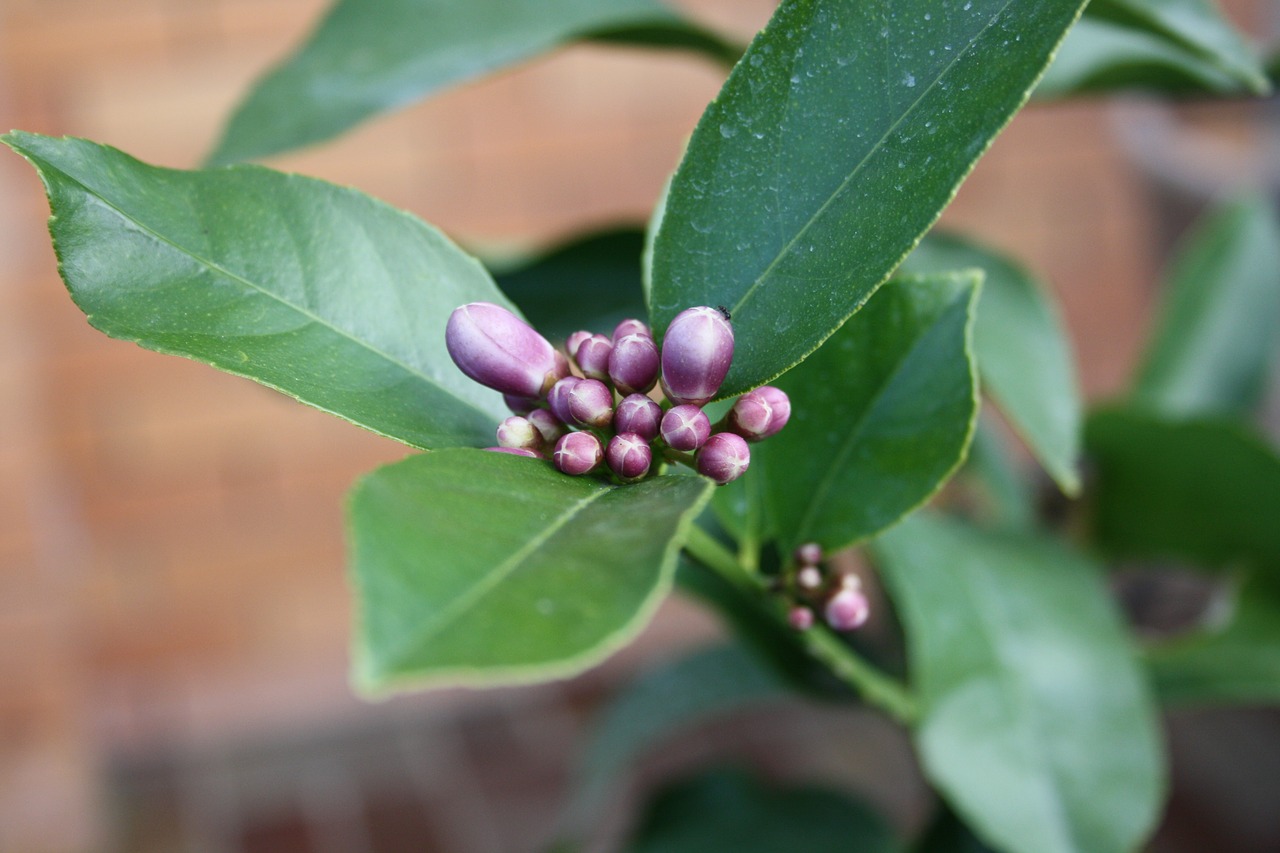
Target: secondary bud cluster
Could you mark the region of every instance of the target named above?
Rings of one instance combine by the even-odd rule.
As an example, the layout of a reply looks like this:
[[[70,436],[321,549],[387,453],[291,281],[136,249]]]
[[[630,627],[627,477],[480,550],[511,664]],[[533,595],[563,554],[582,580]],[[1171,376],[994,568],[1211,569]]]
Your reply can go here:
[[[617,481],[632,482],[655,472],[655,459],[686,463],[721,485],[742,476],[751,462],[748,444],[776,434],[790,418],[790,403],[784,391],[766,386],[742,395],[723,419],[714,426],[702,408],[716,395],[732,363],[734,333],[726,313],[710,307],[689,308],[674,318],[659,349],[648,326],[635,318],[621,321],[610,336],[580,330],[567,337],[563,354],[517,316],[491,303],[471,303],[454,310],[446,328],[446,343],[452,359],[467,376],[502,393],[514,415],[498,427],[496,451],[551,459],[558,469],[572,476],[608,470]]]
[[[829,573],[823,566],[824,553],[818,543],[805,543],[797,548],[793,555],[794,565],[789,581],[778,588],[789,597],[788,622],[795,630],[806,631],[815,623],[818,613],[828,626],[837,631],[851,631],[864,625],[870,614],[869,603],[857,575],[850,573]]]

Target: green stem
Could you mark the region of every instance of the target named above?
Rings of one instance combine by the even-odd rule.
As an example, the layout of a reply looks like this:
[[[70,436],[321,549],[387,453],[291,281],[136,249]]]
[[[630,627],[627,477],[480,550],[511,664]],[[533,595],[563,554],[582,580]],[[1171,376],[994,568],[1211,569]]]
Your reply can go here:
[[[915,702],[906,687],[865,660],[825,626],[815,625],[812,629],[796,635],[810,654],[824,663],[837,677],[857,690],[868,703],[878,707],[904,725],[914,721],[918,714]],[[757,598],[764,592],[758,578],[741,564],[734,555],[695,523],[691,527],[684,546],[689,554],[746,594]]]
[[[663,448],[662,453],[663,457],[669,461],[674,462],[678,462],[696,470],[696,459],[693,453],[682,452],[669,448]]]

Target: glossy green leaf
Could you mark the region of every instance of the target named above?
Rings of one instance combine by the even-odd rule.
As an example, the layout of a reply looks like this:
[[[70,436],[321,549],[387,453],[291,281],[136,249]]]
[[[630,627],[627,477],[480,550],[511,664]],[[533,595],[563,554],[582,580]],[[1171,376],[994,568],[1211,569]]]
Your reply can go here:
[[[714,486],[700,477],[661,477],[616,488],[595,479],[564,476],[547,462],[474,450],[451,450],[419,455],[382,468],[362,480],[351,497],[352,579],[359,601],[359,625],[354,657],[357,683],[374,690],[429,684],[488,684],[536,681],[568,676],[594,664],[634,637],[668,590],[683,535]]]
[[[782,851],[803,851],[807,853],[891,853],[902,849],[885,821],[863,804],[839,792],[815,788],[769,789],[741,773],[715,771],[667,787],[650,806],[634,842],[625,849],[630,853],[707,853],[711,851],[732,851],[736,853],[778,853]]]
[[[1093,506],[1093,532],[1099,544],[1117,556],[1149,559],[1174,558],[1216,567],[1243,562],[1261,567],[1280,568],[1280,456],[1243,425],[1231,420],[1207,418],[1174,420],[1140,410],[1112,409],[1093,413],[1086,425],[1086,446],[1096,471]]]
[[[985,393],[991,396],[1048,472],[1065,492],[1073,495],[1080,489],[1077,462],[1080,450],[1081,403],[1067,338],[1056,309],[1045,291],[1023,267],[993,251],[952,235],[930,234],[902,265],[905,272],[938,273],[974,267],[986,272],[974,327],[974,348]]]
[[[1253,581],[1245,584],[1234,596],[1226,613],[1214,615],[1216,624],[1148,651],[1148,662],[1158,694],[1163,702],[1174,705],[1280,704],[1280,596],[1272,586]]]
[[[366,119],[416,101],[440,89],[531,58],[575,39],[599,35],[613,40],[652,46],[674,46],[708,50],[720,61],[733,50],[718,39],[684,20],[659,0],[347,0],[338,0],[302,46],[259,80],[231,118],[209,163],[224,164],[263,157],[332,138]]]
[[[1123,853],[1136,849],[1152,829],[1160,811],[1164,784],[1156,715],[1123,625],[1096,567],[1052,542],[1020,534],[993,534],[928,515],[914,515],[875,544],[883,576],[905,623],[912,679],[924,714],[915,735],[926,774],[981,839],[1006,853]]]
[[[674,733],[742,710],[785,700],[791,695],[782,679],[739,646],[718,646],[702,649],[650,671],[626,687],[605,710],[586,745],[577,773],[570,812],[573,824],[589,820],[606,803],[612,786],[617,786],[633,763]]]
[[[777,538],[784,553],[803,541],[817,541],[829,552],[876,534],[928,500],[963,460],[977,415],[976,376],[970,353],[970,337],[981,274],[973,273],[895,280],[884,287],[818,351],[775,383],[791,397],[792,417],[782,432],[752,447],[752,462],[741,489],[715,501],[732,501],[739,495],[762,499],[765,538]]]
[[[701,118],[672,185],[654,249],[650,313],[656,330],[662,332],[676,313],[692,305],[723,305],[732,312],[738,348],[721,395],[730,396],[771,380],[809,354],[850,316],[894,270],[941,211],[980,155],[1022,103],[1082,5],[1078,0],[981,0],[943,5],[930,0],[785,0]]]
[[[1162,316],[1139,373],[1133,398],[1143,405],[1175,414],[1225,413],[1246,414],[1256,408],[1267,387],[1268,375],[1280,336],[1280,223],[1270,202],[1264,197],[1245,197],[1225,205],[1201,223],[1171,266]]]
[[[444,326],[453,307],[478,299],[507,304],[483,267],[428,224],[353,190],[256,167],[188,172],[149,167],[114,149],[82,140],[14,132],[1,139],[33,164],[44,182],[53,214],[49,226],[65,283],[92,325],[107,334],[161,352],[185,356],[255,380],[374,431],[419,447],[489,444],[504,410],[500,396],[465,377],[451,362],[444,343]]]
[[[521,309],[528,320],[555,344],[572,332],[581,329],[610,334],[617,322],[628,317],[643,317],[645,311],[641,281],[641,257],[644,245],[644,232],[636,228],[619,228],[590,234],[557,247],[530,263],[497,275],[498,285]]]

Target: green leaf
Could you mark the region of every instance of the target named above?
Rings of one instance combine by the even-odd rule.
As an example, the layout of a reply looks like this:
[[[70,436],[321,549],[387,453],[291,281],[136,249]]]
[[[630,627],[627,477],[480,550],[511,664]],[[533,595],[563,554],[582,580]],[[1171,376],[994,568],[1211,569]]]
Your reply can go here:
[[[766,382],[800,361],[836,330],[884,282],[942,210],[985,148],[1021,105],[1083,3],[1078,0],[982,0],[946,5],[927,0],[785,0],[701,118],[672,186],[654,249],[650,315],[659,334],[679,311],[692,305],[724,305],[732,312],[737,345],[734,362],[721,394],[728,397]]]
[[[828,553],[878,533],[929,499],[963,460],[977,413],[976,378],[970,352],[970,337],[981,274],[973,273],[898,279],[885,286],[817,352],[775,383],[791,397],[792,418],[782,432],[753,447],[751,465],[739,490],[714,499],[725,513],[737,509],[723,502],[763,500],[763,539],[776,536],[784,553],[804,541],[818,541]]]
[[[1280,335],[1280,221],[1267,199],[1253,195],[1226,204],[1200,223],[1171,268],[1162,316],[1139,373],[1133,398],[1141,404],[1174,414],[1224,413],[1245,415],[1256,408],[1266,389],[1269,371]]]
[[[642,45],[691,47],[710,51],[720,62],[733,50],[717,38],[687,22],[656,0],[338,0],[301,47],[258,81],[231,118],[209,163],[217,165],[259,158],[329,139],[373,116],[410,104],[440,89],[531,58],[573,40],[594,35]]]
[[[452,450],[419,455],[379,469],[359,482],[351,497],[352,581],[359,599],[358,637],[354,654],[356,681],[370,691],[444,683],[478,685],[534,681],[569,676],[594,664],[630,640],[642,628],[670,587],[675,560],[686,529],[707,499],[712,482],[699,477],[659,477],[619,488],[591,478],[564,476],[546,462],[475,450]]]
[[[1219,622],[1193,634],[1151,649],[1146,657],[1161,701],[1170,705],[1280,704],[1280,597],[1273,587],[1252,581],[1239,588]]]
[[[885,821],[863,804],[837,792],[814,788],[769,789],[741,773],[714,771],[669,787],[651,803],[635,842],[626,848],[631,853],[706,853],[710,851],[733,851],[737,853],[777,853],[781,851],[803,851],[807,853],[891,853],[902,849]]]
[[[953,521],[918,514],[881,538],[875,545],[883,576],[905,622],[911,671],[924,716],[915,735],[926,774],[983,841],[1010,853],[1118,853],[1135,849],[1153,828],[1162,804],[1163,771],[1155,712],[1120,619],[1095,566],[1051,542],[1016,533],[985,533]]]
[[[185,356],[254,380],[379,433],[418,447],[488,444],[505,410],[500,396],[465,377],[448,357],[443,336],[448,316],[455,306],[480,299],[508,305],[482,266],[428,224],[348,188],[256,167],[188,172],[151,167],[109,147],[82,140],[13,132],[0,139],[32,163],[45,185],[53,214],[50,229],[64,282],[92,325],[105,333],[160,352]]]
[[[579,764],[570,809],[572,823],[580,823],[598,813],[607,804],[610,788],[617,785],[634,762],[674,733],[744,709],[788,699],[791,695],[782,679],[739,646],[718,646],[702,649],[647,672],[614,698],[595,726]]]
[[[978,490],[985,521],[989,524],[1025,529],[1035,525],[1035,498],[1031,486],[1022,475],[1010,454],[1006,441],[994,422],[986,416],[980,418],[968,453],[965,470]]]
[[[952,235],[930,234],[902,265],[905,272],[936,273],[975,267],[986,272],[974,330],[974,348],[984,388],[1064,492],[1072,496],[1079,491],[1078,458],[1080,452],[1081,404],[1068,342],[1056,309],[1043,288],[1019,265],[993,251]]]
[[[496,276],[499,287],[520,307],[531,324],[555,343],[575,330],[584,329],[609,334],[618,321],[628,317],[643,317],[645,309],[641,284],[641,256],[644,245],[644,232],[637,228],[622,227],[590,234],[557,247],[531,263]]]

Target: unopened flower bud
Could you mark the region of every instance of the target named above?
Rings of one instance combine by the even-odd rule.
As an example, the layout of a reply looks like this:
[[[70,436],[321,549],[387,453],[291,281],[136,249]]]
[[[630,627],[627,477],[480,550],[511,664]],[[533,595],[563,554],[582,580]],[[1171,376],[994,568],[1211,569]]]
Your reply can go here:
[[[663,440],[674,450],[686,452],[696,450],[706,442],[710,434],[711,427],[708,417],[699,407],[692,405],[678,405],[667,411],[661,420],[660,430]]]
[[[613,346],[610,340],[603,335],[595,334],[582,341],[576,352],[575,358],[582,372],[586,377],[599,380],[607,380],[609,376],[609,360]]]
[[[525,397],[541,397],[567,369],[567,363],[542,336],[522,320],[500,306],[484,302],[473,302],[455,309],[448,320],[446,330],[446,345],[452,359],[462,372],[479,383],[507,394]]]
[[[523,417],[514,416],[506,419],[500,423],[497,429],[497,438],[499,446],[510,448],[520,448],[534,450],[542,443],[542,435],[529,420]]]
[[[541,459],[545,459],[545,456],[538,452],[531,449],[496,446],[493,447],[483,448],[487,451]]]
[[[659,369],[659,355],[656,345],[650,337],[637,334],[629,334],[615,341],[608,360],[608,374],[618,391],[623,394],[644,393],[650,390],[656,382]]]
[[[540,400],[536,398],[523,397],[518,395],[504,394],[503,396],[504,402],[515,415],[526,415],[540,405]]]
[[[823,560],[823,551],[820,545],[815,542],[808,542],[802,544],[795,549],[793,556],[796,563],[803,566],[818,566]]]
[[[814,616],[813,612],[810,608],[803,606],[794,606],[788,613],[788,622],[792,628],[798,631],[805,631],[810,629],[814,622]]]
[[[568,393],[582,380],[577,377],[570,376],[557,381],[547,394],[547,402],[552,414],[563,423],[572,423],[573,419],[568,406],[569,402]]]
[[[536,409],[527,415],[527,420],[537,429],[544,443],[552,444],[567,431],[564,424],[550,412],[545,409]]]
[[[723,485],[738,478],[747,470],[750,460],[750,451],[745,441],[734,433],[722,432],[710,436],[697,453],[696,466],[699,473]]]
[[[773,408],[764,396],[752,391],[740,396],[728,413],[727,428],[749,441],[756,441],[763,438],[771,423],[773,416]]]
[[[565,349],[569,356],[576,359],[578,349],[583,341],[592,336],[592,333],[588,331],[576,331],[567,336]]]
[[[610,441],[606,450],[606,461],[615,474],[625,479],[634,479],[642,477],[648,472],[652,461],[652,452],[647,442],[637,434],[624,432],[614,436]]]
[[[615,412],[614,427],[620,433],[635,433],[646,441],[650,441],[657,437],[663,414],[660,406],[644,394],[630,394],[620,402]]]
[[[788,395],[780,389],[773,386],[763,386],[750,393],[762,396],[768,403],[772,410],[772,417],[766,430],[759,438],[767,438],[775,434],[783,428],[789,420],[791,412],[791,405]]]
[[[613,332],[612,339],[615,345],[624,337],[631,334],[636,334],[647,337],[651,340],[653,339],[652,331],[648,325],[637,319],[629,318],[618,323]]]
[[[603,453],[600,443],[596,436],[588,432],[570,432],[560,438],[555,447],[553,457],[555,466],[564,473],[575,476],[588,473],[601,462]]]
[[[729,322],[718,310],[708,307],[697,307],[685,310],[676,316],[668,327],[663,339],[661,354],[662,383],[667,396],[676,403],[702,405],[714,397],[725,377],[732,361],[734,349],[733,331]]]
[[[821,571],[815,566],[811,565],[805,565],[796,573],[796,585],[802,590],[809,592],[816,590],[822,586],[823,578]]]
[[[827,602],[824,609],[824,618],[829,626],[838,631],[851,631],[863,625],[869,617],[869,603],[865,595],[858,589],[842,587]]]
[[[574,422],[587,426],[602,428],[609,426],[613,419],[613,393],[602,381],[594,379],[584,379],[577,382],[568,392],[567,396],[569,412]]]

